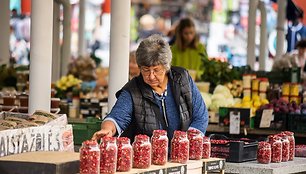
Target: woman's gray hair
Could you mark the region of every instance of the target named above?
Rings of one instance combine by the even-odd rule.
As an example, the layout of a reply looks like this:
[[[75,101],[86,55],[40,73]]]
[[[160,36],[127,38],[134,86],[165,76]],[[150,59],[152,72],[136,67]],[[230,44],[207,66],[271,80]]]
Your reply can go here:
[[[169,71],[171,66],[172,57],[172,53],[169,44],[165,41],[161,35],[155,34],[141,41],[140,45],[139,46],[136,51],[136,61],[139,67],[144,66],[153,66],[162,65],[165,67],[166,71]]]

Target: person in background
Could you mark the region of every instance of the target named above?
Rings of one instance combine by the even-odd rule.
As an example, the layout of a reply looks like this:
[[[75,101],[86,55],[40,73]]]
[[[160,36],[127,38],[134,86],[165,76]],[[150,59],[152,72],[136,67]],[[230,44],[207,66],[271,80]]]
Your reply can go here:
[[[136,61],[136,51],[131,51],[129,57],[129,78],[130,80],[135,77],[139,75],[140,73],[140,71]]]
[[[298,41],[295,47],[295,51],[294,49],[290,54],[293,56],[293,60],[291,61],[293,66],[298,67],[300,67],[303,73],[304,72],[305,74],[306,70],[305,64],[306,58],[306,39],[304,39],[299,41]]]
[[[205,47],[202,43],[199,42],[199,37],[196,33],[196,30],[194,22],[189,18],[185,18],[181,19],[177,27],[176,26],[175,37],[175,41],[171,48],[173,56],[172,65],[177,66],[181,66],[196,73],[195,76],[196,79],[200,79],[200,77],[203,71],[201,71],[201,67],[202,63],[201,58],[203,57],[208,58],[207,53]]]
[[[272,67],[272,71],[281,71],[285,68],[294,68],[298,67],[301,69],[300,74],[301,79],[303,82],[303,89],[306,89],[306,68],[305,64],[306,60],[306,39],[303,39],[296,43],[295,50],[294,50],[289,53],[284,54],[280,59],[275,60]]]
[[[140,25],[139,31],[138,34],[138,41],[142,41],[141,40],[150,36],[154,34],[162,34],[161,32],[156,29],[156,22],[155,18],[151,15],[150,14],[146,14],[142,16],[139,21]]]
[[[125,84],[122,89],[116,93],[117,100],[111,111],[102,122],[101,126],[101,130],[96,132],[91,139],[96,140],[104,136],[125,136],[133,139],[136,134],[145,134],[152,137],[153,130],[160,129],[167,130],[169,139],[171,139],[175,130],[187,131],[189,129],[196,129],[202,132],[204,136],[208,123],[208,112],[205,104],[198,89],[185,68],[171,66],[172,55],[170,47],[166,40],[163,39],[161,35],[152,35],[142,41],[136,51],[136,61],[140,70],[140,75],[134,78]]]
[[[304,13],[302,9],[298,8],[297,9],[292,15],[293,16],[291,21],[288,21],[288,28],[287,32],[286,37],[288,43],[287,52],[291,52],[295,47],[299,40],[306,39],[306,26],[303,25],[303,19]]]

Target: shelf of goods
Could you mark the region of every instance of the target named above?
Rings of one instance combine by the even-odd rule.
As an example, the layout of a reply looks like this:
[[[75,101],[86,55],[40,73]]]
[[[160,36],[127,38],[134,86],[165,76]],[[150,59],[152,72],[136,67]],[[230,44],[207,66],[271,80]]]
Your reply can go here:
[[[276,134],[281,132],[281,130],[276,130],[260,129],[242,128],[241,129],[240,133],[245,133],[255,135],[267,135]],[[209,124],[207,130],[207,132],[224,133],[229,133],[229,127],[221,126],[220,126],[216,124]],[[295,133],[294,137],[306,137],[306,134],[304,133]]]

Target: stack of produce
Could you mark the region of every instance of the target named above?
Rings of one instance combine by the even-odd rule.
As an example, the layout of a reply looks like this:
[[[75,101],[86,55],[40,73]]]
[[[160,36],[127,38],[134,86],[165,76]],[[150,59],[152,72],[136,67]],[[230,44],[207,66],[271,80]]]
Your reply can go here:
[[[288,102],[290,102],[294,101],[299,104],[301,103],[300,88],[302,87],[297,83],[284,83],[282,86],[282,99]]]
[[[211,97],[211,104],[209,108],[211,111],[218,112],[220,106],[221,107],[229,107],[234,105],[234,100],[233,96],[228,88],[222,85],[218,85],[215,89],[212,96]]]
[[[240,97],[243,91],[243,85],[241,80],[233,80],[232,82],[228,83],[225,84],[225,85],[230,91],[234,98],[235,97]]]
[[[273,109],[274,113],[286,113],[284,114],[291,113],[296,113],[298,114],[302,112],[306,112],[306,105],[298,105],[295,101],[289,102],[283,99],[274,99],[268,104],[262,105],[259,109],[259,111],[263,111],[265,109]]]
[[[269,104],[269,101],[266,99],[260,99],[259,96],[255,95],[257,96],[253,96],[252,99],[248,96],[243,97],[243,98],[241,102],[238,99],[237,101],[234,106],[234,107],[239,108],[250,108],[251,110],[251,116],[255,116],[256,111],[263,105]]]

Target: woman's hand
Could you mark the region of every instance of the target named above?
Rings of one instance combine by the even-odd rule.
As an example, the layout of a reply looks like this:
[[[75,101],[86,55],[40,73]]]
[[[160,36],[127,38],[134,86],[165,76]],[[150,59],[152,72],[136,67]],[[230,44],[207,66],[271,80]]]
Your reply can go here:
[[[106,120],[108,121],[103,121],[101,125],[101,130],[94,133],[93,138],[92,136],[92,140],[98,140],[105,136],[110,136],[108,137],[114,136],[116,132],[116,128],[114,123],[112,121]]]
[[[99,131],[95,132],[92,138],[92,140],[98,140],[105,136],[107,136],[111,137],[113,135],[112,130],[102,129]]]

